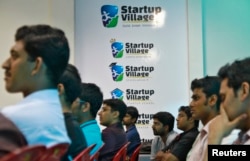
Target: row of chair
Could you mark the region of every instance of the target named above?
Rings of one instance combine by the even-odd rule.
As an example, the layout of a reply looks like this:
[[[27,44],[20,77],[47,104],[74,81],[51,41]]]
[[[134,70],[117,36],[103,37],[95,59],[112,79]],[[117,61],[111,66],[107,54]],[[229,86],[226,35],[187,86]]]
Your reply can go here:
[[[60,161],[61,157],[66,153],[69,146],[69,144],[67,143],[62,143],[54,145],[48,148],[47,148],[43,145],[34,145],[26,146],[22,148],[16,150],[1,158],[0,161]],[[75,157],[73,161],[98,161],[98,156],[99,158],[100,151],[104,145],[104,144],[92,155],[90,157],[90,152],[96,145],[97,144],[93,144],[85,149],[79,154]],[[114,157],[112,161],[124,161],[126,160],[127,148],[130,142],[129,142],[120,148],[120,149]],[[133,153],[130,159],[130,161],[138,161],[139,152],[141,147],[141,143]]]
[[[128,143],[127,143],[121,147],[119,151],[117,152],[112,161],[126,161],[127,152],[127,148],[130,143],[129,141]],[[139,152],[142,145],[143,144],[139,144],[131,156],[130,161],[138,161]]]
[[[69,144],[67,143],[59,143],[61,144],[57,144],[48,148],[45,147],[47,146],[41,145],[34,145],[26,146],[16,150],[1,158],[0,161],[60,161],[60,159],[66,152],[69,146]]]

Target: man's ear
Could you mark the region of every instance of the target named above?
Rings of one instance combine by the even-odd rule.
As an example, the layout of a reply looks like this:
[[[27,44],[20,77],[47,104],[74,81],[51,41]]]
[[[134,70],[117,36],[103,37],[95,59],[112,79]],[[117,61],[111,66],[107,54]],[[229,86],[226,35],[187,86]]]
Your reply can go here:
[[[164,128],[166,130],[169,132],[169,126],[167,125],[165,125]]]
[[[211,107],[212,106],[216,105],[216,103],[218,99],[217,95],[214,94],[212,95],[208,98],[208,103]]]
[[[83,113],[84,112],[90,111],[90,106],[89,102],[85,102],[86,103],[82,104],[81,108]]]
[[[119,111],[113,111],[112,114],[114,118],[118,118],[119,120],[119,113],[120,115]]]
[[[241,90],[239,94],[240,96],[240,100],[243,101],[249,96],[249,83],[247,82],[243,82],[241,85]]]
[[[34,75],[38,73],[41,69],[43,64],[43,60],[42,57],[37,57],[34,63],[35,63],[35,64],[32,71],[31,75]]]
[[[131,119],[133,123],[136,123],[136,118],[133,118]]]
[[[58,91],[59,95],[63,95],[65,92],[64,85],[61,83],[60,82],[57,86]]]

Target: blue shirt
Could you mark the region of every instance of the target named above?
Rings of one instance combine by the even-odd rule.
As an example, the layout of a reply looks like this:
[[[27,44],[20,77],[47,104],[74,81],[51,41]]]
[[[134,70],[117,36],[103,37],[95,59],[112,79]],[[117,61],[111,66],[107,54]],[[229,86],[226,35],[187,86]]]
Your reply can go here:
[[[134,151],[141,142],[140,136],[135,125],[130,126],[127,130],[126,133],[127,140],[131,143],[128,146],[128,151],[127,153],[130,157]]]
[[[70,143],[70,140],[67,134],[61,105],[59,100],[58,93],[56,89],[50,89],[46,90],[42,90],[34,92],[26,97],[20,102],[18,104],[6,107],[2,109],[2,113],[7,117],[17,126],[27,139],[29,145],[38,144],[42,144],[47,146],[51,146],[56,144],[65,142]]]
[[[89,146],[93,144],[96,144],[96,146],[91,150],[90,155],[94,154],[102,145],[103,143],[101,136],[101,131],[99,126],[98,125],[96,120],[90,120],[92,121],[88,121],[80,125],[80,129],[81,128],[83,133],[85,137],[86,143],[87,141],[87,146]]]

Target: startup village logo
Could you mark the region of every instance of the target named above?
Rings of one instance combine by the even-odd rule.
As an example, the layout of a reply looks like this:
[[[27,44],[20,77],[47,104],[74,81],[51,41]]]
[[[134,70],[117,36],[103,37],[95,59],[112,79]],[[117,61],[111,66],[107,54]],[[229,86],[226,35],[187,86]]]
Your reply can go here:
[[[139,89],[141,90],[135,89],[126,89],[126,92],[125,92],[118,88],[117,88],[112,91],[111,90],[111,94],[112,98],[117,99],[123,100],[124,98],[124,94],[127,96],[125,97],[127,101],[133,101],[131,102],[135,101],[137,102],[140,101],[148,101],[146,102],[150,101],[150,98],[155,94],[155,90],[151,89]]]
[[[151,7],[144,5],[146,6],[139,7],[127,6],[123,5],[125,6],[121,6],[121,20],[124,22],[138,22],[145,23],[157,21],[156,18],[158,14],[162,12],[162,8],[160,7]],[[119,11],[118,6],[114,5],[103,5],[101,8],[101,14],[102,18],[103,26],[107,28],[112,28],[117,26],[119,17],[118,12]]]
[[[153,66],[135,66],[129,65],[125,66],[125,74],[124,72],[124,68],[123,66],[118,64],[115,62],[114,62],[109,65],[109,66],[111,70],[112,76],[113,81],[118,82],[122,81],[124,77],[124,73],[127,78],[138,79],[142,79],[149,78],[151,73],[155,70]]]
[[[127,56],[148,56],[150,55],[150,51],[154,48],[154,44],[152,43],[146,43],[140,42],[142,43],[124,42],[126,43],[116,41],[115,39],[112,39],[110,40],[111,44],[112,54],[114,58],[122,58],[124,54],[124,50]]]

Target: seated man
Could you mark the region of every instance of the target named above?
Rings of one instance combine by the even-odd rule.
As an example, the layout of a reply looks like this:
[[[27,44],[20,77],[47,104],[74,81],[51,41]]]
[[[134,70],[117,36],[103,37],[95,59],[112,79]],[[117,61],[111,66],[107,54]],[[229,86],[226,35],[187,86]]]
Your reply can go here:
[[[135,125],[136,122],[138,118],[139,114],[137,109],[135,108],[137,107],[129,106],[127,108],[127,112],[124,118],[123,119],[123,123],[126,127],[126,132],[127,140],[131,143],[128,146],[127,152],[127,156],[130,157],[139,144],[141,144],[141,141],[140,136]]]
[[[177,135],[177,134],[178,133],[173,130],[174,126],[174,116],[168,112],[159,112],[153,115],[153,123],[152,127],[155,137],[152,142],[151,147],[151,154],[150,159],[153,160],[155,159],[156,154],[171,143]]]
[[[9,153],[17,149],[27,145],[27,142],[25,138],[18,128],[9,120],[3,115],[0,112],[0,158]]]
[[[103,105],[99,113],[98,114],[100,117],[100,124],[107,127],[102,131],[102,140],[103,140],[105,144],[103,148],[101,149],[99,159],[101,161],[111,161],[115,155],[123,145],[127,143],[126,134],[123,128],[122,121],[126,113],[126,109],[127,107],[125,103],[121,100],[117,99],[107,99],[103,101]]]
[[[184,131],[184,132],[176,136],[176,138],[167,146],[161,151],[157,153],[155,160],[158,161],[185,161],[188,153],[192,146],[192,145],[196,138],[199,132],[198,129],[199,121],[192,118],[192,115],[189,106],[181,106],[179,109],[179,113],[177,119],[176,118],[177,124],[177,128]]]
[[[59,29],[53,28],[47,25],[35,25],[31,26],[23,26],[17,30],[15,37],[16,42],[11,49],[9,58],[3,63],[2,67],[5,71],[5,87],[7,91],[13,93],[22,92],[24,99],[17,104],[3,108],[1,112],[16,125],[24,135],[27,140],[29,145],[40,144],[51,146],[60,143],[70,143],[70,140],[67,134],[61,105],[59,100],[57,88],[58,80],[66,68],[69,58],[69,45],[66,37],[63,31]]]
[[[80,127],[85,137],[87,142],[87,146],[89,146],[93,144],[97,144],[96,145],[92,150],[90,153],[91,155],[95,153],[103,144],[103,142],[101,136],[101,131],[99,125],[97,124],[96,117],[98,111],[101,107],[103,99],[103,94],[100,89],[96,84],[90,83],[82,83],[81,86],[81,92],[77,99],[74,102],[71,108],[73,113],[76,117],[80,125]]]
[[[80,86],[81,88],[81,79],[78,71],[76,67],[70,64],[68,64],[68,66],[59,80],[58,88],[60,101],[62,106],[67,133],[71,140],[71,144],[69,147],[67,154],[63,157],[62,161],[67,161],[69,157],[74,158],[83,150],[87,147],[87,144],[84,136],[80,128],[78,123],[73,115],[71,110],[71,106],[74,101],[80,93],[81,91]]]

